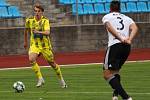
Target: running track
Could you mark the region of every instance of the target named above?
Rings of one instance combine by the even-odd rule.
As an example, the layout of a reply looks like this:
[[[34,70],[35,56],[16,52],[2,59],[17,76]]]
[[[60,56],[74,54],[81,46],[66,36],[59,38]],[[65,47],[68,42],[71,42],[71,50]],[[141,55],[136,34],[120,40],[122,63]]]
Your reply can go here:
[[[104,51],[101,51],[97,52],[81,52],[65,53],[59,53],[55,54],[55,60],[58,64],[62,65],[71,64],[77,64],[94,63],[101,63],[103,62],[104,54],[105,54]],[[29,66],[28,57],[27,55],[12,55],[10,56],[0,56],[0,68],[5,68],[22,67],[27,67]],[[150,60],[150,48],[148,49],[133,49],[128,59],[128,61],[133,61],[146,60]],[[46,61],[41,57],[38,59],[39,65],[48,65]]]

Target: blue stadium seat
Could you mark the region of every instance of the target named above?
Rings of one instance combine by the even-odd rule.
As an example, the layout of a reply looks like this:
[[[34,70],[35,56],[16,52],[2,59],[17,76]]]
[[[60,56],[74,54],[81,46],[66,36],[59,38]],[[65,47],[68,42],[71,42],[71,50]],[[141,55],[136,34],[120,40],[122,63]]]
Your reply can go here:
[[[106,2],[111,2],[113,0],[106,0]]]
[[[126,4],[122,2],[121,5],[121,11],[122,13],[126,13],[127,11]]]
[[[95,13],[100,14],[106,13],[104,8],[104,4],[102,3],[95,3],[94,5]]]
[[[96,3],[105,3],[107,1],[105,0],[95,0]]]
[[[7,7],[0,7],[0,18],[8,18],[12,17],[12,16],[8,14],[7,9]]]
[[[7,4],[5,0],[0,0],[0,7],[10,6],[8,5],[10,4]]]
[[[84,13],[85,14],[96,14],[94,11],[93,5],[91,4],[85,4],[83,5]]]
[[[108,13],[110,12],[110,3],[105,3],[105,12]]]
[[[126,3],[128,13],[129,12],[137,12],[137,7],[135,2],[128,2],[129,3]]]
[[[78,4],[78,13],[79,15],[83,15],[84,14],[82,6],[82,4]],[[76,15],[77,11],[76,8],[76,4],[72,4],[72,14],[75,15]]]
[[[90,0],[84,0],[84,3],[92,3],[92,1]]]
[[[150,2],[148,2],[148,12],[150,12]]]
[[[78,3],[85,3],[85,0],[78,0]]]
[[[59,3],[64,3],[64,1],[63,0],[59,0]]]
[[[77,2],[76,0],[70,0],[70,3],[73,4]],[[85,0],[78,0],[78,3],[85,3]]]
[[[91,0],[91,3],[96,3],[96,0]]]
[[[128,2],[128,0],[119,0],[122,2]]]
[[[98,2],[109,2],[109,3],[113,0],[95,0]],[[128,0],[119,0],[122,2],[128,2]]]
[[[60,3],[65,4],[71,4],[71,1],[69,0],[59,0]]]
[[[78,3],[84,3],[82,4],[87,3],[95,3],[97,1],[93,0],[78,0]],[[70,2],[71,4],[76,3],[76,0],[70,0]]]
[[[138,0],[141,1],[150,1],[148,0]]]
[[[72,4],[76,3],[76,0],[70,0],[71,5]]]
[[[138,0],[127,0],[130,2],[138,2]]]
[[[138,12],[148,12],[148,8],[147,7],[146,2],[137,2],[137,8]]]
[[[9,15],[10,15],[14,18],[18,18],[23,17],[21,13],[20,12],[19,8],[15,6],[10,6],[9,5],[8,10]]]
[[[96,3],[96,1],[94,0],[84,0],[85,3]]]

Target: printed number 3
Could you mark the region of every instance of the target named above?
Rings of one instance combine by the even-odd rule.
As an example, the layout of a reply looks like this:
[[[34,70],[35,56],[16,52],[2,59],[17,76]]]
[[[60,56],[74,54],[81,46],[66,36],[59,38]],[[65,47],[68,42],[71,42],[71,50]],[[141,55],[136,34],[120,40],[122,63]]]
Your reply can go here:
[[[118,27],[117,30],[123,30],[124,28],[123,19],[119,17],[116,18],[118,19],[120,24],[121,24],[121,27]]]

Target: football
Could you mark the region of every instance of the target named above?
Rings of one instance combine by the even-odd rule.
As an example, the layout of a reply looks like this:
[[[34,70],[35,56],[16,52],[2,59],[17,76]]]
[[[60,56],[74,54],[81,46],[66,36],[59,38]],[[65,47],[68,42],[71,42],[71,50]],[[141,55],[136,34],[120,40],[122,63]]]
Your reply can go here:
[[[19,81],[15,82],[14,81],[13,88],[14,89],[16,93],[21,93],[25,90],[25,86],[23,82]]]

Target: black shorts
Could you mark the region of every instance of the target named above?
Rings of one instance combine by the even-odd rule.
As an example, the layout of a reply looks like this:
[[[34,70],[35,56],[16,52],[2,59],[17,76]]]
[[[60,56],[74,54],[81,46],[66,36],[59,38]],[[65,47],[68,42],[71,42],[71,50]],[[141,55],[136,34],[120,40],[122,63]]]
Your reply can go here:
[[[130,53],[131,46],[129,44],[117,43],[109,47],[108,48],[105,55],[104,64],[104,68],[103,66],[104,69],[117,70],[121,69],[121,66],[124,64],[128,57]]]

